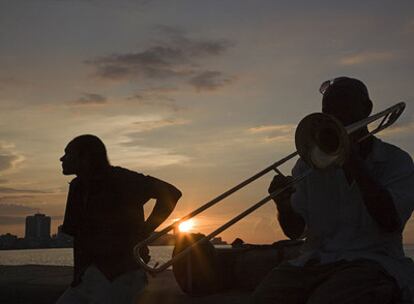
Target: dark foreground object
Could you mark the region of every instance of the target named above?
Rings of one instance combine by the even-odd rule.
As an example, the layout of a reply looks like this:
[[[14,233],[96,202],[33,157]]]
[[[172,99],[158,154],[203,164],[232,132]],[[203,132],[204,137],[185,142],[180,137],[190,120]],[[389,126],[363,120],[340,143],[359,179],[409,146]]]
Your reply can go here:
[[[0,304],[13,304],[17,303],[32,304],[53,304],[71,282],[73,269],[72,267],[54,266],[28,265],[22,266],[0,266]],[[183,293],[177,284],[171,271],[168,270],[158,275],[156,278],[149,277],[149,285],[138,304],[151,304],[160,303],[164,304],[187,303],[201,304],[214,303],[214,304],[221,303],[231,304],[242,303],[248,303],[250,293],[246,293],[231,291],[204,297],[191,297]]]
[[[210,242],[206,241],[199,243],[193,247],[190,253],[173,264],[173,272],[176,280],[182,291],[187,294],[193,296],[203,296],[232,291],[253,291],[272,269],[284,261],[291,259],[299,255],[303,241],[283,240],[270,245],[261,245],[245,244],[240,240],[242,244],[235,244],[230,248],[215,248]],[[205,235],[199,234],[187,234],[181,236],[177,241],[174,249],[173,256],[182,251],[199,240],[203,240]]]

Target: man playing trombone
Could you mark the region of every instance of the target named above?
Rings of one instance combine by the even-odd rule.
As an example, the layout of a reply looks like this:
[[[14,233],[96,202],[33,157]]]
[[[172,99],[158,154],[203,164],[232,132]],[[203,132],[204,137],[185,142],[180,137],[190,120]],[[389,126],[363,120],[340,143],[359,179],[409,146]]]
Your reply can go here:
[[[350,135],[351,151],[342,167],[321,170],[315,169],[290,191],[286,191],[275,198],[279,222],[285,234],[292,239],[305,238],[305,242],[299,257],[281,264],[266,277],[253,294],[253,302],[258,303],[298,304],[303,303],[317,304],[330,303],[412,303],[414,283],[414,264],[411,259],[405,257],[402,245],[402,232],[414,208],[414,165],[408,153],[369,134],[367,127],[363,127]],[[333,116],[345,126],[364,119],[370,115],[373,106],[366,87],[360,80],[346,77],[340,77],[323,83],[319,91],[323,94],[322,105],[322,112]],[[276,175],[269,188],[270,193],[282,188],[291,177]],[[299,176],[311,167],[303,159],[299,159],[292,171],[293,178]]]

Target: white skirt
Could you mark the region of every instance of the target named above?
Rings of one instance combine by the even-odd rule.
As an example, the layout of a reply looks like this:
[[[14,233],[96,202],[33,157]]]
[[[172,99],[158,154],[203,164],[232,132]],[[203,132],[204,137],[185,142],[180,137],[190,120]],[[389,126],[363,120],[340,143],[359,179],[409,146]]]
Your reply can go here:
[[[147,278],[145,272],[140,269],[125,273],[119,276],[111,282],[105,276],[102,272],[93,265],[91,265],[86,270],[82,277],[81,283],[75,287],[69,287],[58,300],[55,304],[99,304],[127,304],[136,303],[136,299],[143,291],[147,283]]]

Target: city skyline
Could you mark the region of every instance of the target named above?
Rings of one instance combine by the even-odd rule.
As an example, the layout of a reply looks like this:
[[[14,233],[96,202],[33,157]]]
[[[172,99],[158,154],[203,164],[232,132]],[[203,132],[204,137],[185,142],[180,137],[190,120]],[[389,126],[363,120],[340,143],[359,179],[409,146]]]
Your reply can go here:
[[[176,209],[165,224],[170,223],[294,150],[294,130],[299,121],[309,113],[320,111],[321,96],[318,91],[319,85],[327,79],[345,75],[359,78],[367,84],[376,113],[402,100],[408,107],[394,127],[379,134],[379,138],[401,147],[413,156],[414,109],[412,83],[414,76],[414,2],[401,0],[398,5],[385,1],[352,1],[336,3],[322,1],[283,3],[272,1],[182,1],[178,2],[144,1],[45,0],[31,3],[0,1],[0,234],[9,233],[23,236],[25,216],[38,212],[50,215],[52,232],[62,223],[68,185],[73,176],[62,176],[59,160],[67,143],[77,135],[89,133],[98,135],[106,143],[111,163],[161,178],[176,185],[184,192]],[[194,232],[208,233],[266,195],[272,173],[250,187],[195,219]],[[228,242],[238,237],[253,243],[270,243],[284,238],[276,218],[276,208],[272,202],[220,235]],[[405,230],[405,243],[414,243],[414,222],[411,218]],[[294,161],[282,167],[284,174],[289,174]],[[144,207],[147,215],[153,205],[151,201]]]
[[[63,248],[73,247],[73,238],[63,232],[63,225],[59,225],[55,234],[51,230],[51,219],[48,215],[37,213],[32,215],[28,215],[25,219],[25,233],[23,238],[8,232],[0,234],[0,250],[27,249]],[[175,229],[170,233],[165,234],[152,243],[153,246],[172,246],[175,244],[177,236],[184,235],[188,233],[193,233],[191,229],[192,225],[192,220],[183,222]],[[225,245],[229,244],[219,236],[217,236],[210,239],[210,242],[214,245]]]

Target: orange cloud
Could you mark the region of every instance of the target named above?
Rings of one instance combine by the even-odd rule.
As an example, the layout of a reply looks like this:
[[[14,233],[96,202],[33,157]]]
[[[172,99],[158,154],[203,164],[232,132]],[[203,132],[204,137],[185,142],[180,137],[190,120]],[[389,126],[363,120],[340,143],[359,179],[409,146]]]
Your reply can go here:
[[[349,66],[370,63],[375,62],[379,62],[388,61],[395,58],[396,57],[395,53],[388,51],[384,51],[382,52],[363,52],[345,56],[341,58],[340,57],[339,63],[340,65],[345,66]]]
[[[296,127],[296,125],[290,124],[287,124],[283,125],[267,125],[249,128],[248,132],[252,134],[262,134],[265,136],[264,141],[267,142],[281,141],[282,142],[290,142],[293,140],[294,136],[294,131]]]
[[[397,134],[399,135],[406,134],[412,134],[412,133],[414,130],[414,122],[411,122],[406,124],[400,125],[396,125],[381,131],[381,135],[382,135],[385,137],[389,137],[393,136]]]

